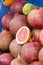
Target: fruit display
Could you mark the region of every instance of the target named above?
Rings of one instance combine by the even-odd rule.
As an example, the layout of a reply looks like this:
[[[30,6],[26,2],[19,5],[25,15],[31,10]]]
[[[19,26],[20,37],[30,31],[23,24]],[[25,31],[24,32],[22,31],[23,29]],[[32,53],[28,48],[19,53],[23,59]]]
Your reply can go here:
[[[7,7],[10,6],[10,11],[2,17],[2,22],[1,23],[3,28],[1,32],[0,33],[0,65],[43,65],[43,6],[42,8],[34,5],[35,4],[27,3],[26,1],[22,0],[4,0],[3,5]]]

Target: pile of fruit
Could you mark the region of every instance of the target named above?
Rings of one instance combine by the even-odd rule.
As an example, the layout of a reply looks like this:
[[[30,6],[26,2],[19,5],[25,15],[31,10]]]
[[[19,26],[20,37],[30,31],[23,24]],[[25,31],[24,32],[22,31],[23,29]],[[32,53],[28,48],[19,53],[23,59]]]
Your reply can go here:
[[[10,10],[11,11],[7,13],[9,14],[4,15],[2,19],[2,23],[3,29],[1,33],[0,31],[0,65],[43,65],[43,8],[32,5],[34,4],[26,3],[25,1],[17,2],[19,1],[15,2],[11,5]]]

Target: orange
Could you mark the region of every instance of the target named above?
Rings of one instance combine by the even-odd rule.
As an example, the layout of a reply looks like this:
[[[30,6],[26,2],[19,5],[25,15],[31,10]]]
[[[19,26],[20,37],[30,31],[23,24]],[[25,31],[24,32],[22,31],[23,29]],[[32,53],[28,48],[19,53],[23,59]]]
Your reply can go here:
[[[6,0],[2,3],[6,6],[9,6],[16,0]]]

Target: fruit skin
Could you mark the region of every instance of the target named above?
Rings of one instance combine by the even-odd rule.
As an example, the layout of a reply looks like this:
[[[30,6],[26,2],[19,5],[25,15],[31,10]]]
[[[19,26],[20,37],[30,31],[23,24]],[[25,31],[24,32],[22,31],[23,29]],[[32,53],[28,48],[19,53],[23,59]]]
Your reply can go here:
[[[21,49],[21,45],[19,45],[16,41],[16,39],[14,39],[10,44],[9,48],[11,53],[13,57],[17,57],[18,56],[18,52],[19,54]]]
[[[3,16],[2,21],[2,26],[5,28],[9,30],[9,24],[13,16],[13,15],[10,11],[9,13]]]
[[[17,58],[12,61],[10,65],[28,65],[21,57],[19,58]]]
[[[26,26],[23,26],[17,31],[16,36],[16,40],[18,44],[23,44],[29,41],[30,41],[31,37],[31,33],[30,29]],[[23,36],[22,37],[22,35],[23,35]],[[26,36],[25,37],[25,35],[26,35]]]
[[[40,33],[41,29],[34,29],[32,30],[32,34],[34,38],[34,39],[38,41],[38,37]]]
[[[0,65],[10,65],[10,64],[13,59],[13,58],[10,53],[4,53],[0,55]]]
[[[20,53],[22,58],[27,62],[30,63],[39,59],[38,58],[37,55],[38,57],[38,51],[34,45],[30,43],[27,43],[23,45],[21,49],[21,53]]]
[[[17,1],[15,2],[14,2],[10,8],[13,13],[17,13],[21,14],[22,12],[22,8],[26,2],[24,1],[19,1],[21,2]]]
[[[34,45],[34,48],[35,46],[38,51],[42,48],[40,47],[42,47],[39,42],[35,41],[30,41],[30,43]]]
[[[39,52],[38,57],[40,62],[41,61],[43,64],[43,46]]]
[[[28,15],[33,8],[34,10],[35,6],[32,4],[28,3],[24,5],[22,10],[25,15]]]
[[[6,6],[11,6],[12,4],[15,0],[10,0],[12,1],[8,0],[6,0],[2,3]]]
[[[18,15],[14,16],[14,17],[10,22],[10,30],[13,35],[15,35],[20,27],[25,26],[27,26],[27,19],[25,15]]]
[[[28,21],[28,22],[32,27],[39,28],[43,28],[43,8],[38,8],[40,9],[34,9],[29,13],[27,17]]]
[[[30,64],[28,65],[43,65],[40,61],[35,61]]]
[[[42,29],[38,37],[39,44],[40,43],[43,47],[43,29]]]
[[[3,30],[0,34],[0,49],[3,50],[8,50],[9,49],[9,45],[13,38],[10,32],[6,30]]]

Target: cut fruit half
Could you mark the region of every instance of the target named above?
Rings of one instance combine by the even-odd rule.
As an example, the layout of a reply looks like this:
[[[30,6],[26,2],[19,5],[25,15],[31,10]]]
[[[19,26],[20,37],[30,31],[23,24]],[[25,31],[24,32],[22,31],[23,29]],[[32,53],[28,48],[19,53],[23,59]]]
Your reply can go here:
[[[14,1],[15,0],[6,0],[2,3],[6,6],[10,6]]]
[[[24,27],[21,27],[18,31],[16,35],[16,40],[18,44],[23,44],[29,41],[31,37],[31,33],[30,29],[26,26],[22,26]]]

